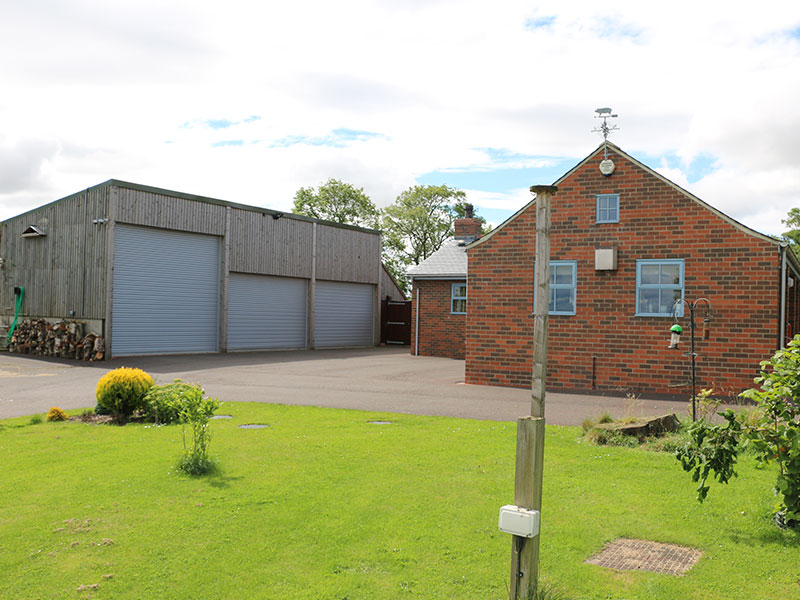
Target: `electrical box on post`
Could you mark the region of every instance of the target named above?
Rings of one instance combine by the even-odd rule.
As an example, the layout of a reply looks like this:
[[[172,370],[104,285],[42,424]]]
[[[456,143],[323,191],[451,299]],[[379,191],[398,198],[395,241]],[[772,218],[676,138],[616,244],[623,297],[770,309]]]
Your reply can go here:
[[[500,508],[499,519],[499,528],[501,531],[522,537],[531,538],[539,534],[540,526],[540,512],[535,510],[530,510],[513,505],[505,505]]]

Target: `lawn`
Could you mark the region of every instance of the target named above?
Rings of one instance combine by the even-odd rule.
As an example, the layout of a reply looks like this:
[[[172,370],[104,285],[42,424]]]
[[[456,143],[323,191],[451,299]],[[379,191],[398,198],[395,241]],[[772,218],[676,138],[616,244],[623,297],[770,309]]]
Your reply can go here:
[[[180,426],[127,425],[123,427],[69,423],[28,424],[28,418],[3,421],[0,434],[0,598],[316,599],[337,600],[414,598],[507,599],[511,538],[497,530],[498,507],[512,501],[516,425],[507,423],[245,403],[225,403],[219,412],[234,418],[212,421],[211,453],[220,459],[218,475],[194,479],[175,473],[174,465],[182,450]],[[713,486],[705,505],[695,502],[693,484],[672,456],[635,449],[592,446],[580,439],[580,428],[549,426],[546,439],[541,554],[543,580],[572,599],[787,599],[800,597],[800,534],[780,530],[769,522],[775,471],[757,470],[747,457],[730,486]],[[619,536],[695,546],[704,552],[698,564],[683,577],[643,572],[618,572],[583,563],[585,559]],[[266,429],[239,429],[245,423],[266,423]],[[392,421],[386,426],[367,421]]]

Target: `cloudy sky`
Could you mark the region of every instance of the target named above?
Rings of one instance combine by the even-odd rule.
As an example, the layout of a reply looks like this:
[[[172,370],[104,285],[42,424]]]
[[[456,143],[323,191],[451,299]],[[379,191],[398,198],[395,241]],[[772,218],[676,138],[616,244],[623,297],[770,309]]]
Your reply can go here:
[[[800,202],[800,1],[649,2],[390,0],[357,1],[55,0],[0,1],[0,220],[112,178],[287,211],[298,188],[338,178],[363,188],[380,207],[389,204],[404,189],[416,183],[445,184],[465,190],[481,215],[498,224],[530,199],[529,185],[551,183],[601,143],[593,110],[606,105],[619,114],[611,139],[626,151],[739,221],[766,233],[782,233],[781,217]]]

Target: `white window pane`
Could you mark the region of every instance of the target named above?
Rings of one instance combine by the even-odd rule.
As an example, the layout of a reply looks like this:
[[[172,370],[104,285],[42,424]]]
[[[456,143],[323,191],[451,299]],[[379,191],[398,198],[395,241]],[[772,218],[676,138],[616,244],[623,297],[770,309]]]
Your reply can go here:
[[[551,282],[555,284],[568,285],[572,285],[573,281],[572,272],[572,265],[555,265],[551,267],[552,271]]]
[[[453,288],[453,298],[466,298],[466,285],[454,285]]]
[[[660,300],[660,292],[656,288],[655,290],[641,289],[639,295],[638,312],[645,314],[654,314],[659,312]]]
[[[661,266],[661,270],[660,283],[665,284],[672,284],[676,285],[680,284],[680,266],[676,264],[666,264]]]
[[[656,264],[641,264],[640,281],[641,284],[659,284],[660,265]]]
[[[573,294],[571,289],[559,289],[555,290],[555,301],[554,312],[575,312],[575,309],[573,301]]]

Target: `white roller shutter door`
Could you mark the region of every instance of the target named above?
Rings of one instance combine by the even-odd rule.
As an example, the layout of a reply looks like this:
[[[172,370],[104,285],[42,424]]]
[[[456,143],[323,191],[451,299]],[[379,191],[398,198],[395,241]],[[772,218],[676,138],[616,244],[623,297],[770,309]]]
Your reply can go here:
[[[207,235],[145,228],[127,225],[117,225],[115,229],[112,319],[112,352],[114,356],[181,353],[214,352],[218,350],[218,331],[220,267],[220,238]]]
[[[374,344],[373,335],[374,322],[373,317],[375,285],[326,281],[316,281],[315,313],[315,347],[326,347],[367,346]]]
[[[302,348],[306,347],[307,325],[307,283],[305,279],[232,273],[229,279],[228,324],[228,347],[231,350],[291,348]]]

